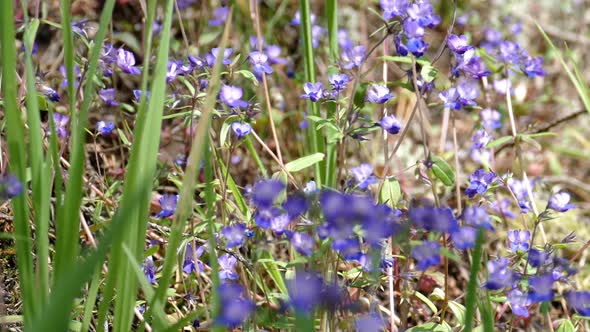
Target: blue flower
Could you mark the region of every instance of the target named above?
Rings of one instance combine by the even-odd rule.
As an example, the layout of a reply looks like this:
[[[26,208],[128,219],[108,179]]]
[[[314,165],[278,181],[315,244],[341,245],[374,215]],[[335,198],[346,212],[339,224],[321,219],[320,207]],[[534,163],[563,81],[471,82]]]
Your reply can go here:
[[[301,271],[297,271],[295,277],[287,281],[287,288],[289,295],[291,304],[297,312],[301,312],[307,314],[311,313],[319,304],[321,300],[321,292],[323,288],[323,281],[319,275],[313,273]]]
[[[243,95],[243,91],[240,87],[225,85],[220,88],[220,98],[221,102],[232,108],[244,108],[248,106],[248,103],[242,100],[241,99]]]
[[[530,250],[528,256],[528,260],[530,265],[537,268],[543,266],[550,261],[550,257],[549,253],[543,250],[531,249]]]
[[[385,116],[381,119],[379,124],[383,129],[384,130],[393,135],[399,133],[402,127],[402,123],[395,116],[391,115],[389,116]]]
[[[477,235],[477,228],[463,226],[459,228],[451,234],[451,238],[454,243],[456,248],[463,250],[470,249],[474,248]]]
[[[512,230],[507,233],[510,246],[510,250],[513,252],[526,252],[529,250],[530,246],[528,242],[530,239],[531,233],[527,230]]]
[[[365,163],[360,165],[359,167],[351,168],[351,172],[358,184],[359,189],[365,190],[368,186],[377,182],[376,178],[373,174],[373,166]]]
[[[366,50],[365,46],[355,46],[355,47],[344,49],[341,55],[343,63],[343,69],[351,69],[355,67],[359,67],[363,62],[365,58]]]
[[[514,289],[507,293],[508,302],[511,304],[512,312],[516,315],[521,317],[528,318],[529,316],[529,311],[527,307],[532,304],[530,300],[527,295],[518,289]]]
[[[142,73],[135,65],[136,62],[133,53],[130,52],[122,48],[118,50],[116,61],[117,61],[117,66],[125,73],[133,75],[138,75]]]
[[[307,211],[308,207],[308,203],[306,197],[300,194],[296,194],[288,197],[286,201],[284,202],[283,207],[289,216],[290,219],[293,219],[301,215]]]
[[[204,265],[199,259],[203,253],[205,248],[201,246],[201,247],[196,248],[193,254],[192,244],[188,243],[185,249],[185,255],[183,265],[183,271],[188,274],[195,272],[198,265],[199,272],[204,272]]]
[[[367,90],[366,101],[377,104],[382,104],[386,102],[390,99],[394,97],[394,96],[386,86],[376,84],[372,84]]]
[[[161,196],[159,200],[161,210],[156,216],[156,218],[167,218],[171,216],[175,213],[178,201],[178,195],[174,194],[170,195],[166,194],[162,196]]]
[[[408,6],[407,11],[409,18],[413,19],[418,21],[420,25],[424,27],[433,28],[441,22],[441,18],[435,14],[432,5],[429,1],[420,1],[412,4]]]
[[[100,134],[104,136],[106,136],[110,134],[115,128],[115,124],[112,122],[107,122],[100,120],[97,124],[97,129]]]
[[[55,130],[59,137],[64,138],[68,135],[67,134],[66,127],[69,121],[69,117],[63,114],[59,113],[54,113],[53,119],[55,124]]]
[[[480,57],[475,54],[475,49],[469,49],[461,55],[457,55],[458,59],[458,64],[453,70],[453,72],[458,72],[460,69],[473,79],[479,79],[486,76],[490,75],[491,71],[487,67],[484,61]]]
[[[590,317],[590,291],[571,291],[567,293],[566,292],[565,296],[568,301],[568,304],[572,307],[581,315],[586,317]]]
[[[228,280],[234,280],[238,279],[238,275],[235,271],[235,267],[237,260],[235,257],[228,254],[224,254],[218,258],[219,266],[219,277],[221,281]]]
[[[439,253],[440,249],[440,244],[435,241],[424,241],[423,243],[413,248],[411,253],[413,258],[417,261],[417,265],[418,269],[424,271],[430,267],[440,264],[441,260]]]
[[[490,290],[498,290],[507,287],[511,286],[515,278],[515,274],[510,270],[509,266],[509,262],[507,258],[503,257],[495,260],[488,261],[487,266],[488,274],[488,280],[486,284],[486,288]]]
[[[251,125],[249,123],[234,122],[231,126],[232,129],[238,139],[242,139],[250,133],[252,129]]]
[[[82,76],[79,65],[74,65],[74,73],[75,81],[74,85],[76,89],[77,89]],[[64,66],[60,66],[60,71],[64,79],[62,83],[62,87],[66,87],[68,84],[66,69]]]
[[[281,192],[285,189],[285,185],[281,182],[277,180],[265,180],[257,182],[253,190],[252,199],[253,203],[259,208],[265,208],[270,207]]]
[[[497,129],[501,128],[502,125],[501,120],[501,113],[493,109],[487,108],[480,112],[481,122],[482,120],[482,126],[486,129],[490,130]]]
[[[272,220],[281,215],[281,210],[275,207],[270,206],[266,207],[262,206],[264,207],[259,207],[254,216],[255,221],[256,225],[264,229],[268,229],[271,226]]]
[[[323,86],[321,82],[313,83],[308,82],[304,84],[303,88],[305,93],[301,95],[302,98],[309,99],[313,102],[317,102],[318,101],[322,98],[323,94]]]
[[[268,56],[261,52],[256,51],[250,53],[249,56],[250,62],[253,67],[253,71],[256,77],[260,80],[262,79],[262,74],[272,74],[273,70],[268,63]]]
[[[216,60],[219,55],[220,48],[213,48],[210,53],[209,52],[206,56],[206,61],[208,66],[212,68],[214,65]],[[231,60],[229,58],[233,52],[232,48],[225,48],[224,51],[223,55],[222,62],[223,65],[227,65],[231,64]]]
[[[291,245],[295,248],[298,253],[303,255],[310,256],[312,255],[313,251],[314,242],[312,237],[305,233],[297,232],[293,232],[290,238]]]
[[[180,71],[180,69],[176,61],[168,61],[166,75],[166,82],[169,83],[173,81],[178,75]]]
[[[529,285],[531,288],[528,295],[530,300],[537,303],[547,301],[551,301],[554,296],[554,292],[552,288],[554,281],[552,275],[549,273],[538,276],[534,276],[529,278]]]
[[[473,198],[476,194],[483,195],[487,190],[489,185],[493,183],[496,178],[496,174],[493,172],[487,172],[483,169],[479,169],[470,175],[470,182],[468,187],[465,191],[465,193],[469,198]]]
[[[472,137],[471,140],[473,142],[472,149],[481,149],[485,148],[487,144],[491,141],[492,137],[492,136],[488,134],[485,130],[486,129],[480,129],[475,132]]]
[[[227,247],[230,248],[241,245],[244,243],[246,236],[246,227],[243,223],[238,223],[232,226],[226,226],[222,228],[222,235],[226,238],[227,242]]]
[[[542,57],[530,57],[530,56],[525,59],[521,65],[522,70],[528,77],[543,76],[547,73],[546,72],[542,67],[544,62]]]
[[[218,293],[220,300],[220,311],[215,320],[216,324],[232,328],[242,324],[250,315],[254,311],[256,307],[255,303],[246,297],[243,286],[233,283],[222,283],[218,289]]]
[[[486,211],[484,207],[480,206],[472,206],[466,208],[463,212],[461,217],[465,223],[474,227],[480,227],[487,230],[495,230],[491,224],[491,219],[489,215]]]
[[[375,312],[372,312],[359,317],[355,321],[355,331],[360,332],[381,332],[385,326],[384,320]]]
[[[464,35],[459,35],[450,34],[447,40],[447,44],[450,50],[458,54],[463,54],[468,50],[472,48],[473,47],[468,44],[467,37]]]
[[[24,188],[23,184],[19,181],[17,177],[11,174],[2,174],[0,177],[0,199],[8,199],[12,198],[21,194]]]
[[[566,192],[560,192],[556,194],[555,194],[549,199],[548,208],[558,212],[565,212],[576,207],[575,205],[570,204],[570,194]]]
[[[229,12],[229,8],[227,7],[218,7],[213,10],[213,19],[212,19],[208,22],[209,26],[219,26],[224,24],[224,23],[227,19]]]
[[[457,229],[458,225],[456,220],[450,208],[420,207],[414,207],[409,210],[409,216],[417,228],[422,228],[431,231],[436,231],[442,233],[451,233]]]
[[[349,238],[347,239],[339,240],[335,240],[332,245],[332,248],[339,252],[345,260],[355,260],[359,259],[362,253],[360,249],[360,243],[358,238]]]
[[[421,57],[426,51],[429,45],[429,44],[420,38],[409,38],[407,42],[407,50],[417,57]]]
[[[403,17],[406,13],[408,5],[408,0],[380,0],[380,6],[383,10],[383,18],[388,21],[393,19],[397,17]]]
[[[329,76],[329,81],[335,91],[341,91],[345,89],[350,80],[350,78],[345,74],[333,74]]]
[[[273,232],[278,235],[282,235],[285,231],[291,222],[291,220],[288,214],[280,214],[280,215],[273,217],[270,221],[270,227]]]
[[[55,102],[59,102],[60,98],[60,97],[56,90],[55,90],[48,86],[44,84],[37,84],[37,87],[39,91],[40,92],[44,95],[51,101]]]
[[[118,106],[119,104],[115,99],[115,91],[114,87],[109,89],[104,89],[99,91],[99,97],[102,99],[106,106]]]
[[[156,271],[153,260],[152,256],[150,256],[145,259],[145,262],[143,266],[143,271],[149,283],[152,284],[156,283],[155,273]]]

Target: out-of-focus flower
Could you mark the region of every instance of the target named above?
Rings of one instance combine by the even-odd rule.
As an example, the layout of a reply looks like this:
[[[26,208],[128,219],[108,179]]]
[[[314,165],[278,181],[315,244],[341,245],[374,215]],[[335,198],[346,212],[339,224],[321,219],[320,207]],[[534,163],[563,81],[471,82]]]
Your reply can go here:
[[[507,258],[502,257],[498,259],[488,261],[487,265],[487,269],[489,274],[487,283],[486,284],[486,288],[492,290],[498,290],[507,287],[511,286],[515,278],[515,274],[510,270],[509,266],[509,262]]]
[[[429,267],[434,266],[440,264],[441,260],[439,253],[440,249],[440,244],[435,241],[424,241],[423,243],[417,246],[412,249],[412,256],[417,262],[417,266],[419,270],[425,271]]]
[[[568,304],[572,307],[581,315],[586,317],[590,317],[590,291],[572,291],[565,294],[566,299],[568,300]]]
[[[143,271],[149,283],[152,284],[156,283],[156,279],[155,275],[156,271],[152,256],[148,256],[145,260],[143,267]]]
[[[199,259],[203,253],[205,248],[202,246],[195,249],[195,252],[193,252],[193,247],[189,242],[185,249],[185,256],[183,264],[183,271],[188,274],[195,272],[198,266],[199,272],[204,272],[204,265]]]
[[[263,180],[256,184],[253,190],[252,196],[252,200],[258,208],[266,208],[271,206],[279,194],[285,189],[285,185],[281,182],[276,180]]]
[[[492,130],[501,128],[502,125],[501,120],[501,114],[497,111],[493,109],[487,108],[483,110],[482,110],[480,114],[482,124],[485,129]]]
[[[459,35],[450,34],[447,40],[447,44],[449,48],[452,51],[458,54],[463,54],[468,50],[472,48],[473,47],[468,44],[467,37],[464,35]]]
[[[218,258],[219,266],[219,277],[221,281],[228,280],[234,280],[238,279],[238,275],[235,271],[235,266],[237,262],[236,258],[226,253]]]
[[[115,97],[116,93],[114,88],[109,88],[111,89],[106,89],[100,90],[99,95],[100,98],[102,99],[106,106],[118,106],[119,104],[115,99]]]
[[[367,90],[366,101],[377,104],[382,104],[386,102],[390,99],[394,97],[394,96],[386,86],[376,84],[372,84]]]
[[[376,313],[372,312],[359,317],[355,321],[355,331],[360,332],[379,332],[383,330],[385,323],[381,317]]]
[[[97,123],[97,130],[102,136],[106,136],[110,134],[114,129],[115,128],[115,124],[113,122],[107,121],[102,121],[102,120]]]
[[[209,26],[219,26],[224,24],[227,19],[229,12],[229,8],[227,7],[218,7],[213,10],[213,17],[214,18],[209,21]]]
[[[471,206],[466,208],[463,212],[461,217],[465,223],[474,227],[479,227],[488,230],[495,230],[491,224],[491,219],[489,215],[486,211],[484,207],[480,206]]]
[[[365,46],[356,46],[348,49],[344,49],[341,55],[343,63],[343,68],[347,69],[351,69],[355,67],[359,67],[363,62],[365,58],[366,50]]]
[[[549,273],[538,276],[534,276],[529,278],[529,286],[532,288],[529,292],[529,299],[534,302],[538,303],[541,302],[553,300],[554,292],[552,288],[554,281],[552,275]]]
[[[220,88],[220,100],[225,104],[230,107],[235,108],[245,108],[249,104],[241,99],[243,95],[243,91],[240,87],[225,85]]]
[[[485,129],[480,129],[475,132],[472,137],[471,140],[473,142],[472,149],[481,149],[485,148],[487,144],[491,141],[492,137],[492,136],[487,133]]]
[[[218,293],[220,300],[220,311],[215,321],[216,324],[232,328],[242,324],[256,308],[256,304],[245,296],[244,288],[238,284],[232,283],[222,283],[218,289]]]
[[[530,249],[529,241],[531,236],[530,231],[526,230],[512,230],[508,232],[508,238],[510,246],[510,250],[513,252],[526,252]]]
[[[251,132],[252,128],[250,124],[246,123],[234,122],[231,126],[232,129],[238,139],[242,139],[243,138]]]
[[[268,56],[261,52],[256,51],[249,54],[250,63],[252,64],[253,68],[254,75],[261,81],[263,74],[272,74],[273,70],[268,63]]]
[[[528,318],[529,316],[529,312],[527,307],[532,304],[530,300],[527,295],[518,289],[514,289],[509,292],[508,293],[507,297],[512,309],[512,312],[516,315],[521,317]]]
[[[470,182],[468,188],[464,191],[469,198],[473,198],[476,194],[483,195],[487,190],[489,185],[493,183],[496,179],[496,174],[493,172],[487,172],[483,169],[477,169],[474,173],[470,175]]]
[[[23,184],[19,181],[17,177],[11,174],[8,173],[0,175],[0,199],[10,199],[21,194],[24,188]]]
[[[409,214],[410,219],[412,220],[416,227],[425,229],[431,231],[436,231],[442,233],[451,233],[457,229],[458,225],[451,209],[449,208],[421,207],[415,207],[410,209]]]
[[[463,226],[459,228],[451,234],[451,238],[456,248],[464,250],[474,248],[477,235],[477,229],[472,227]]]
[[[303,88],[305,93],[301,95],[302,98],[309,99],[313,102],[317,102],[318,101],[322,98],[323,94],[323,86],[321,82],[311,83],[309,82],[304,84]]]
[[[298,232],[294,232],[290,239],[291,245],[296,249],[298,253],[303,255],[310,256],[313,254],[313,248],[314,244],[313,237],[305,233]]]
[[[384,116],[379,123],[382,128],[390,134],[394,135],[395,134],[399,133],[402,127],[402,125],[401,121],[396,118],[395,116],[391,115],[387,116]]]
[[[178,195],[174,194],[165,194],[160,197],[159,201],[161,209],[161,210],[156,216],[156,218],[167,218],[171,216],[175,213],[177,205],[178,199]]]
[[[566,192],[560,192],[555,194],[549,199],[548,208],[558,212],[565,212],[576,207],[575,205],[571,204],[570,203],[570,194]]]
[[[227,247],[230,248],[241,245],[244,243],[246,236],[246,226],[240,222],[236,224],[231,226],[227,226],[223,227],[222,232],[223,236],[227,239]]]
[[[373,174],[373,166],[365,163],[357,167],[351,169],[351,172],[358,184],[358,188],[363,190],[367,188],[368,186],[377,182],[376,178]]]
[[[128,74],[137,75],[141,74],[141,71],[135,65],[136,61],[133,53],[122,48],[119,48],[117,55],[117,65],[123,72]]]
[[[297,271],[295,277],[287,281],[287,287],[291,304],[296,311],[308,314],[312,312],[316,306],[318,306],[321,300],[321,293],[323,286],[323,280],[317,274],[303,271]]]
[[[69,121],[69,117],[63,114],[58,113],[54,113],[53,119],[55,124],[55,128],[57,133],[59,137],[64,138],[68,135],[67,134],[66,127]]]
[[[220,48],[213,48],[210,53],[209,52],[206,56],[206,61],[208,66],[212,68],[214,65],[216,60],[219,55]],[[231,60],[229,58],[233,52],[232,48],[225,48],[222,56],[222,63],[223,65],[227,65],[231,64]]]

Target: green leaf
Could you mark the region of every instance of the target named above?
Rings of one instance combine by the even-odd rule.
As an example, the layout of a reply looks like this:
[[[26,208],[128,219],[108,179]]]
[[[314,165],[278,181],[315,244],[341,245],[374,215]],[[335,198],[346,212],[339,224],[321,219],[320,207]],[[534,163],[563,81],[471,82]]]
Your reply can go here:
[[[438,75],[438,71],[436,68],[429,64],[422,66],[420,73],[423,79],[426,83],[432,82],[437,76]]]
[[[450,332],[451,330],[447,327],[431,322],[429,323],[428,323],[413,327],[406,330],[406,332]]]
[[[431,159],[433,161],[432,170],[436,178],[437,178],[447,186],[453,186],[455,182],[455,176],[453,171],[449,164],[441,158],[437,156],[432,156]]]
[[[421,293],[420,292],[416,292],[415,295],[424,303],[425,303],[434,314],[438,312],[438,310],[435,304],[427,297]]]
[[[380,193],[380,199],[381,203],[385,203],[393,208],[401,198],[401,190],[399,182],[396,178],[391,177],[386,179],[385,180],[382,189]]]
[[[502,145],[511,141],[514,138],[511,136],[504,136],[489,142],[486,146],[486,148],[494,148]]]
[[[449,301],[448,303],[449,307],[457,319],[460,324],[463,325],[465,321],[465,312],[466,310],[464,306],[454,301]]]
[[[557,332],[575,332],[575,330],[574,326],[570,320],[564,320],[560,325],[556,331]]]
[[[239,71],[235,71],[235,73],[241,75],[245,78],[249,80],[250,82],[256,86],[258,86],[258,80],[255,75],[251,72],[247,70],[237,70]]]
[[[300,158],[285,164],[285,169],[290,172],[297,172],[301,170],[311,166],[323,160],[324,158],[324,154],[319,152],[311,155]]]
[[[535,138],[540,137],[557,136],[557,134],[552,132],[540,132],[542,133],[524,134],[519,135],[523,137]]]

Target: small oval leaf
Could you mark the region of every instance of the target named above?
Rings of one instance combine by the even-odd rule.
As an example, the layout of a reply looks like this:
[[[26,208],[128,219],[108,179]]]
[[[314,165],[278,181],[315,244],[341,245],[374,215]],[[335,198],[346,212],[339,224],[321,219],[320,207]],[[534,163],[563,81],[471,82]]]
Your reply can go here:
[[[436,156],[432,156],[431,159],[433,163],[432,170],[436,178],[438,178],[444,185],[449,186],[453,186],[455,182],[455,175],[452,169],[446,161],[441,158]]]
[[[285,169],[290,172],[296,172],[311,166],[319,162],[324,159],[324,153],[314,153],[314,154],[300,158],[285,164]]]

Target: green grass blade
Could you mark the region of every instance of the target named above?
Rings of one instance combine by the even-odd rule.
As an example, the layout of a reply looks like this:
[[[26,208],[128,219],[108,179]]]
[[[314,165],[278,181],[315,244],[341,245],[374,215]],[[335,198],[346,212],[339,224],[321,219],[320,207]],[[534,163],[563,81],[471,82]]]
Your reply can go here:
[[[188,158],[189,162],[186,169],[183,184],[181,190],[177,209],[169,241],[163,268],[161,280],[169,280],[172,275],[176,261],[177,249],[181,242],[181,238],[185,223],[192,211],[194,192],[195,185],[201,160],[203,160],[203,151],[208,148],[207,140],[208,142],[207,134],[209,131],[211,117],[217,98],[221,84],[220,77],[221,73],[222,57],[217,57],[212,70],[212,75],[207,89],[206,98],[203,105],[200,118],[197,127],[195,131],[196,135]],[[152,310],[161,311],[163,310],[165,292],[168,285],[162,285],[157,289],[152,306]],[[232,18],[233,10],[232,6],[227,17],[223,35],[219,47],[219,54],[222,54],[227,44]],[[218,277],[215,269],[217,263],[213,243],[213,246],[209,248],[210,252],[213,280]],[[207,181],[207,188],[211,187],[211,181]],[[204,158],[206,162],[206,168],[210,158]],[[209,209],[207,213],[213,213],[212,209]]]
[[[256,150],[253,145],[252,141],[251,136],[248,135],[245,139],[245,142],[248,150],[254,159],[256,163],[264,178],[268,178],[269,176],[268,172]]]
[[[590,94],[588,93],[589,89],[587,83],[583,80],[579,80],[577,76],[572,71],[566,63],[561,50],[558,49],[547,35],[539,24],[535,22],[537,27],[547,43],[554,52],[574,85],[587,111],[590,113]]]
[[[86,300],[83,317],[82,326],[80,330],[82,332],[88,332],[90,325],[93,315],[93,308],[94,308],[98,293],[101,282],[101,271],[97,270],[92,279]]]
[[[305,67],[305,80],[308,82],[316,82],[315,67],[315,61],[313,51],[311,25],[311,19],[310,4],[309,0],[300,0],[301,27],[303,46],[303,51]],[[309,149],[308,154],[316,153],[318,152],[325,153],[325,145],[321,130],[316,130],[315,125],[308,125],[307,137]],[[323,161],[315,165],[315,181],[320,189],[325,178],[326,161]],[[316,116],[320,116],[319,105],[308,100],[308,111],[310,115]]]
[[[46,302],[49,292],[49,239],[47,235],[49,231],[51,181],[49,164],[45,162],[43,150],[42,131],[33,65],[31,52],[40,20],[35,19],[29,22],[28,14],[25,14],[25,26],[24,41],[25,45],[26,81],[27,92],[26,96],[27,112],[27,118],[29,129],[29,157],[31,170],[32,194],[36,228],[37,254],[37,300],[42,307]],[[27,13],[27,1],[22,1],[23,12]]]
[[[326,0],[326,9],[328,25],[329,41],[329,46],[330,56],[333,63],[338,59],[339,44],[338,43],[338,19],[337,4],[337,0]]]
[[[100,19],[99,27],[95,37],[85,78],[84,99],[78,112],[74,112],[76,95],[74,91],[73,58],[73,39],[70,16],[70,1],[62,0],[62,6],[64,45],[64,56],[68,80],[68,90],[70,101],[70,108],[72,128],[72,137],[70,141],[70,169],[63,209],[58,210],[58,217],[56,235],[55,280],[68,273],[75,261],[79,251],[79,214],[82,197],[85,152],[86,129],[88,122],[88,111],[95,94],[94,87],[99,58],[112,14],[115,0],[106,0]]]
[[[14,22],[15,18],[13,1],[0,1],[0,29],[2,80],[3,107],[6,121],[6,136],[10,157],[10,170],[22,183],[26,179],[26,148],[25,141],[21,138],[25,137],[25,129],[17,103],[18,94],[17,90],[16,63],[15,32]],[[12,199],[12,203],[16,241],[17,259],[21,294],[24,305],[23,311],[25,328],[28,330],[37,311],[37,303],[34,295],[34,275],[31,251],[31,234],[28,223],[29,218],[27,202],[28,194],[26,188],[21,195]]]
[[[117,273],[122,263],[121,247],[119,250],[118,255],[109,261],[109,269],[110,273],[107,275],[107,279],[102,301],[99,306],[98,313],[98,327],[99,331],[103,331],[104,323],[106,320],[111,301],[114,295],[118,277]],[[143,135],[147,115],[147,102],[146,93],[150,77],[149,72],[150,68],[149,61],[144,61],[141,88],[142,93],[140,100],[134,133],[137,139]],[[151,49],[153,37],[152,33],[156,10],[156,0],[148,0],[147,16],[144,28],[145,31],[144,36],[145,43],[144,52],[144,59],[151,59]],[[142,160],[136,160],[141,150],[137,148],[133,148],[131,152],[130,161],[128,167],[129,171],[133,165],[141,164]],[[127,179],[125,183],[129,191],[134,190],[131,184],[131,180]],[[121,238],[117,243],[123,241]],[[117,251],[116,247],[113,251]]]
[[[470,277],[467,288],[465,307],[466,307],[465,316],[465,332],[471,332],[475,314],[478,288],[478,280],[477,275],[481,264],[482,248],[484,240],[484,230],[480,229],[479,228],[476,240],[475,247],[472,257],[472,263],[470,269]]]

